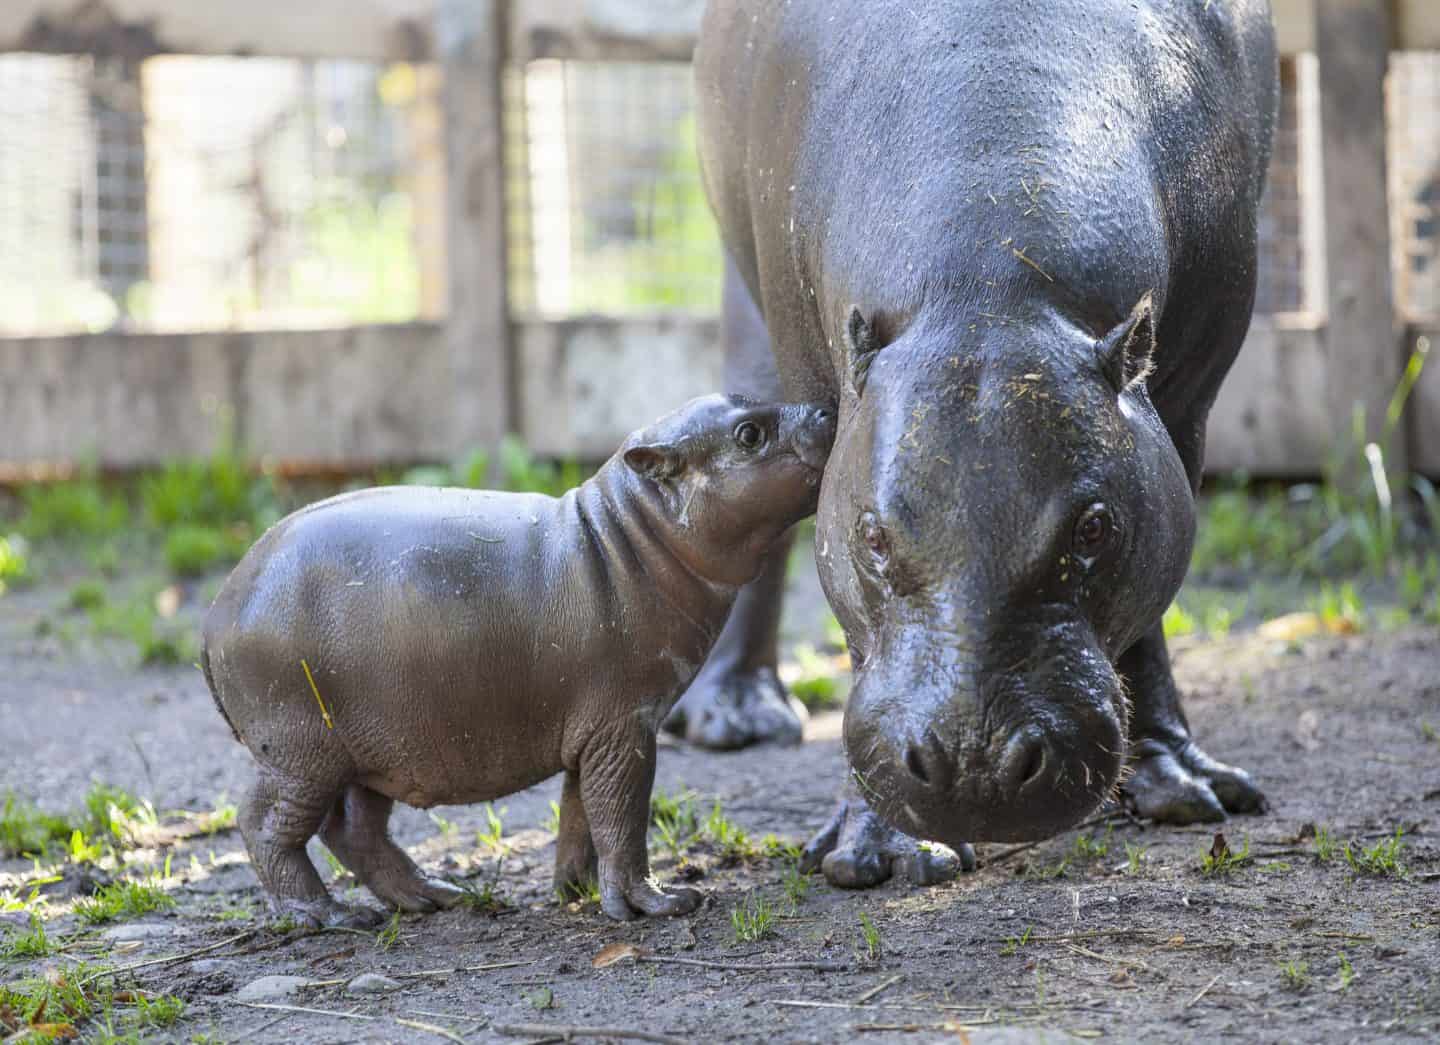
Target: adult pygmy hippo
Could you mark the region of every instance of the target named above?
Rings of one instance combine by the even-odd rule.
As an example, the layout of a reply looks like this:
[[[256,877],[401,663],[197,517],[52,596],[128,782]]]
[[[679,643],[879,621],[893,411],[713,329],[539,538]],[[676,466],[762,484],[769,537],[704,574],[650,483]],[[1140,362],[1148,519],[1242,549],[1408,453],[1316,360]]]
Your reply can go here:
[[[602,908],[611,918],[689,913],[701,899],[693,889],[660,890],[649,879],[646,839],[658,724],[708,654],[741,585],[755,577],[772,545],[794,523],[813,512],[835,421],[830,409],[713,396],[696,400],[631,437],[594,477],[561,498],[440,488],[378,488],[339,496],[294,513],[267,532],[232,573],[205,619],[202,666],[219,709],[260,766],[239,818],[252,864],[277,911],[313,924],[373,924],[376,912],[336,904],[304,853],[313,834],[384,903],[412,912],[450,904],[464,894],[454,886],[425,876],[389,836],[387,822],[394,800],[421,807],[495,799],[565,771],[554,882],[564,891],[598,876]]]
[[[1037,839],[1077,822],[1112,792],[1129,760],[1128,790],[1142,814],[1183,823],[1261,807],[1263,798],[1245,773],[1210,759],[1192,740],[1170,670],[1159,618],[1182,582],[1190,554],[1207,413],[1248,329],[1256,278],[1256,219],[1271,142],[1277,83],[1274,35],[1264,0],[710,0],[696,56],[699,139],[704,180],[730,256],[725,303],[729,388],[756,396],[838,402],[839,430],[818,509],[816,551],[822,582],[850,642],[856,673],[844,731],[856,789],[806,854],[835,884],[870,885],[903,858],[922,879],[954,872],[892,828],[947,842]],[[779,573],[773,569],[742,596],[709,664],[677,709],[692,740],[715,747],[799,734],[773,673]]]

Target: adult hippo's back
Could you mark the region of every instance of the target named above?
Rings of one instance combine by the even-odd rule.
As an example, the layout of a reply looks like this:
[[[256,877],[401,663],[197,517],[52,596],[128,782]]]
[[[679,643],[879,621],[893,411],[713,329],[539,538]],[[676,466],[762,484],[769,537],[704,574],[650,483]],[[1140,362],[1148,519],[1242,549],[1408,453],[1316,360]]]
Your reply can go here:
[[[839,885],[877,882],[904,856],[921,879],[951,870],[889,827],[948,842],[1037,838],[1078,822],[1114,790],[1128,761],[1134,772],[1125,785],[1143,814],[1174,821],[1211,820],[1264,805],[1247,774],[1211,760],[1190,739],[1158,621],[1181,584],[1191,551],[1206,415],[1248,329],[1256,277],[1256,219],[1272,137],[1277,81],[1273,32],[1264,0],[711,0],[696,56],[702,172],[729,252],[725,320],[732,391],[839,402],[839,433],[825,478],[816,531],[820,578],[850,642],[857,673],[844,728],[853,777],[848,799],[808,852]],[[714,657],[682,705],[692,738],[718,746],[794,730],[770,680],[779,585],[774,572],[738,608]]]

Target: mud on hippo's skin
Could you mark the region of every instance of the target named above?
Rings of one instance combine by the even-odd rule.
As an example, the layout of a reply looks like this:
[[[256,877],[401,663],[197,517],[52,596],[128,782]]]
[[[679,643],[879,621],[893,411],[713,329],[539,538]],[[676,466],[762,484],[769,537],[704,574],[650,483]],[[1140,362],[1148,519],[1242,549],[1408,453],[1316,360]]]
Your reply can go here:
[[[218,707],[259,765],[238,819],[253,866],[277,911],[313,925],[365,926],[377,912],[336,904],[304,853],[313,834],[386,906],[421,912],[456,903],[463,891],[424,874],[388,834],[394,801],[422,807],[493,799],[565,773],[554,881],[563,892],[597,881],[604,913],[615,919],[689,913],[702,901],[693,888],[661,888],[650,878],[646,839],[658,724],[709,651],[740,586],[758,574],[770,545],[814,507],[836,421],[828,406],[766,405],[732,396],[699,399],[631,437],[594,477],[561,498],[450,489],[382,488],[336,497],[286,517],[262,538],[231,575],[205,620],[202,665]]]

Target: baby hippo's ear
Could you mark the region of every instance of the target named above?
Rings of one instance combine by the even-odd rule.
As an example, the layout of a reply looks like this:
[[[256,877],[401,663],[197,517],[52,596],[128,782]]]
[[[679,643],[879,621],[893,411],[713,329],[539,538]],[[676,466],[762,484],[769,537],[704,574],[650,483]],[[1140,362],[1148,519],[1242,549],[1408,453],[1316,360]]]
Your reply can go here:
[[[658,443],[638,445],[626,450],[623,458],[627,466],[637,473],[658,482],[671,479],[683,471],[684,459],[676,447],[668,444]]]

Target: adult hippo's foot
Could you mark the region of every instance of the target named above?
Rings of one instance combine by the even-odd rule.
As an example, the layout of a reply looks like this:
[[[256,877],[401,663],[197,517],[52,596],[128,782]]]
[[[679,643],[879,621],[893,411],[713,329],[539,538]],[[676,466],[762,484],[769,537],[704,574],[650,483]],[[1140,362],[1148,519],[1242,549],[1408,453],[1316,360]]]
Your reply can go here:
[[[1230,813],[1264,813],[1267,807],[1264,796],[1245,771],[1211,759],[1192,741],[1187,738],[1173,747],[1163,741],[1143,740],[1135,744],[1131,758],[1133,774],[1124,786],[1125,793],[1132,800],[1139,815],[1164,823],[1182,824],[1221,821]]]
[[[974,849],[966,843],[957,852],[939,843],[921,842],[885,824],[859,796],[849,796],[842,800],[833,816],[803,850],[800,866],[803,873],[821,870],[830,884],[843,888],[869,888],[887,880],[898,871],[916,885],[932,885],[949,881],[962,871],[974,871],[976,864]]]
[[[1132,732],[1129,763],[1133,772],[1122,788],[1140,815],[1161,822],[1176,824],[1221,821],[1229,813],[1265,813],[1266,799],[1246,771],[1211,759],[1193,740],[1180,702],[1162,629],[1158,625],[1122,655],[1117,667],[1130,682],[1133,695]]]
[[[684,737],[691,744],[711,750],[732,750],[763,742],[793,745],[801,742],[805,709],[789,695],[772,666],[747,670],[729,665],[717,665],[711,660],[664,723],[666,730]]]
[[[787,538],[772,549],[768,565],[757,579],[743,589],[708,660],[663,725],[666,730],[699,747],[715,750],[732,750],[763,742],[791,745],[801,742],[805,708],[790,696],[777,675],[777,637],[782,594],[791,539]]]

